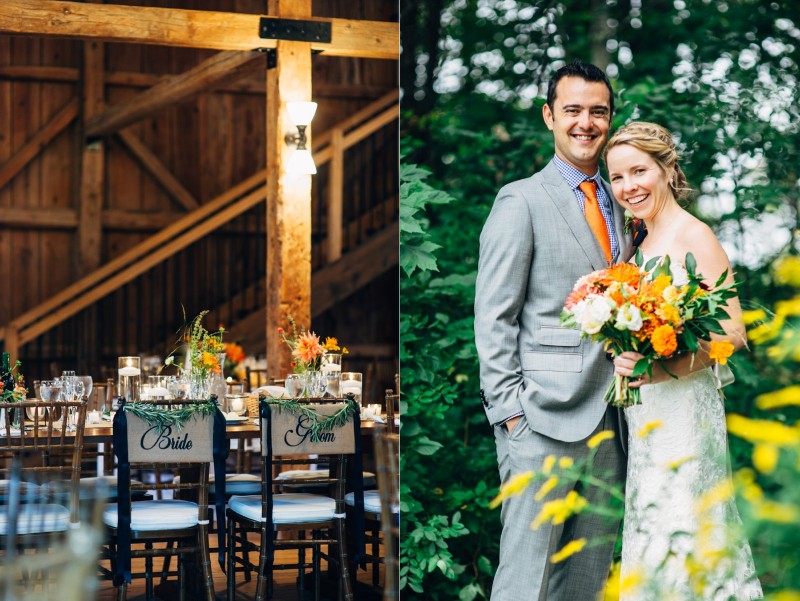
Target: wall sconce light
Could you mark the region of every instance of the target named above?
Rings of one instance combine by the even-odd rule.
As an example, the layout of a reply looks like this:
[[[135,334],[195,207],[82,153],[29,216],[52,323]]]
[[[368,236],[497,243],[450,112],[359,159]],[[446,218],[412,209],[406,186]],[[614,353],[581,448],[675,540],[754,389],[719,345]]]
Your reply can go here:
[[[286,107],[291,120],[297,127],[298,132],[294,134],[288,133],[285,137],[286,143],[291,146],[296,145],[296,149],[292,154],[286,167],[289,172],[297,174],[316,174],[317,170],[310,150],[306,147],[307,139],[305,131],[313,118],[317,107],[317,103],[311,102],[288,102]]]

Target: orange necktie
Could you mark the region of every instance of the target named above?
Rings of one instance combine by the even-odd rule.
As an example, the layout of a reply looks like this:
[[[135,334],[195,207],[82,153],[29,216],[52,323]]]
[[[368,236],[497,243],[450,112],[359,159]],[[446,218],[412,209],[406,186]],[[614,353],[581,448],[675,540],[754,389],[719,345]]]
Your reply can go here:
[[[584,213],[589,225],[599,242],[609,264],[610,264],[612,259],[610,238],[605,220],[599,206],[599,204],[596,194],[596,182],[587,180],[581,183],[579,187],[586,197],[584,208]]]

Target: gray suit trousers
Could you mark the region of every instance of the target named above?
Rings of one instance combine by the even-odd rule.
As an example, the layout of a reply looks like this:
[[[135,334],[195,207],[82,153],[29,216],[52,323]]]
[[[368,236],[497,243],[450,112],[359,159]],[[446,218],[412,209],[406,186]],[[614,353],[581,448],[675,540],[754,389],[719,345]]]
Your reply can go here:
[[[501,518],[503,524],[500,563],[492,586],[491,601],[595,601],[598,592],[604,589],[620,520],[585,512],[572,517],[561,525],[544,524],[534,531],[531,524],[546,501],[564,497],[573,488],[593,505],[608,506],[608,496],[596,488],[574,482],[563,482],[540,502],[533,499],[541,483],[535,482],[523,493],[505,500],[502,507]],[[588,455],[587,439],[575,442],[562,442],[533,431],[523,416],[510,435],[504,425],[494,426],[501,483],[506,483],[513,475],[532,470],[539,470],[548,455],[572,457],[576,462]],[[619,411],[609,406],[593,434],[603,430],[613,430],[616,434],[615,439],[602,442],[598,449],[591,473],[613,484],[623,486],[626,467],[625,455],[620,442],[622,436]],[[582,551],[557,564],[550,563],[550,557],[570,541],[584,537],[590,541],[601,537],[607,540],[603,544],[585,547]]]

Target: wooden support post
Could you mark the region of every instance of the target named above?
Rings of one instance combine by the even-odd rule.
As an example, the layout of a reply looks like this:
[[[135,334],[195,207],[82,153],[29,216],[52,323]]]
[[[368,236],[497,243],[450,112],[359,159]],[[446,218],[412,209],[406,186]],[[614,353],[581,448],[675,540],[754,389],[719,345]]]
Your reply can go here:
[[[101,260],[103,189],[105,162],[105,151],[103,142],[97,141],[83,147],[81,164],[78,230],[79,248],[79,274],[85,275],[99,267]],[[103,112],[104,100],[104,43],[99,41],[90,41],[83,44],[83,121],[84,125],[95,115]]]
[[[331,134],[331,159],[329,181],[327,217],[327,263],[331,263],[339,259],[342,254],[343,192],[344,149],[343,132],[340,128],[335,128]]]
[[[285,134],[297,131],[288,114],[286,103],[290,101],[311,101],[311,44],[306,42],[277,41],[277,64],[267,71],[267,121],[266,125],[267,187],[266,349],[269,375],[282,378],[289,372],[291,359],[287,349],[281,343],[276,329],[287,326],[286,319],[290,314],[301,327],[310,327],[311,305],[311,176],[286,173],[286,167],[294,149],[285,143]],[[269,0],[269,14],[290,18],[303,18],[311,16],[311,0]]]

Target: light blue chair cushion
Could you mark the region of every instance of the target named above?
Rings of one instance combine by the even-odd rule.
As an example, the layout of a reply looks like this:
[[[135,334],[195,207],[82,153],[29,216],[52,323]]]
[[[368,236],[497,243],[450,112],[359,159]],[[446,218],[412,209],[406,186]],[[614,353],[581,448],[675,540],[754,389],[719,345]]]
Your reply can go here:
[[[17,534],[30,534],[63,531],[68,530],[70,517],[70,511],[64,506],[55,504],[26,504],[20,506],[17,521]],[[0,509],[0,536],[8,533],[8,507],[3,505]]]
[[[275,479],[276,481],[289,480],[301,480],[319,478],[329,478],[329,469],[320,469],[316,470],[304,469],[298,470],[289,470],[279,473]],[[363,476],[364,487],[375,486],[375,474],[370,472],[364,471]],[[294,483],[291,485],[304,486],[327,486],[327,483],[313,483],[313,482],[308,484]]]
[[[137,531],[146,531],[184,529],[196,526],[198,522],[198,505],[189,501],[175,500],[157,500],[155,501],[147,501],[133,502],[131,512],[131,529]],[[110,527],[117,528],[117,503],[106,505],[103,516],[104,523]]]
[[[378,513],[381,511],[381,505],[378,491],[373,490],[371,491],[364,491],[364,507],[366,511]],[[354,506],[355,504],[354,492],[351,492],[345,495],[345,503],[349,506]]]
[[[256,475],[240,473],[226,474],[226,495],[261,495],[261,477]],[[209,495],[215,494],[215,476],[210,474],[209,481]],[[177,484],[181,481],[179,476],[174,479]]]
[[[277,494],[273,496],[273,517],[274,523],[279,524],[306,522],[321,522],[333,519],[335,512],[335,500],[329,497],[318,495],[299,493]],[[261,521],[261,495],[252,495],[250,496],[235,496],[230,499],[229,508],[236,513],[248,519],[255,521]]]

